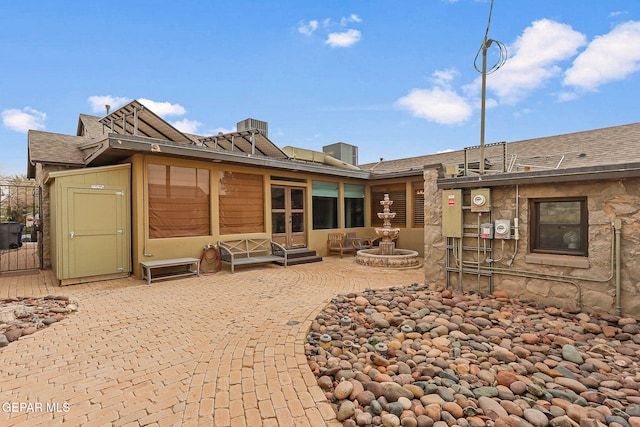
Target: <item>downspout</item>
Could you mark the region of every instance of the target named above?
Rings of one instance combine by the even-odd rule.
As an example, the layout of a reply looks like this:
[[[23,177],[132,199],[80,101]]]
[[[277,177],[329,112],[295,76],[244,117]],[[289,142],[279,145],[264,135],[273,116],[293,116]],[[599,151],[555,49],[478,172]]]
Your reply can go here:
[[[616,255],[615,268],[616,301],[616,315],[620,317],[622,312],[621,301],[622,296],[621,293],[621,244],[621,219],[615,219],[613,224],[615,229],[615,251]]]

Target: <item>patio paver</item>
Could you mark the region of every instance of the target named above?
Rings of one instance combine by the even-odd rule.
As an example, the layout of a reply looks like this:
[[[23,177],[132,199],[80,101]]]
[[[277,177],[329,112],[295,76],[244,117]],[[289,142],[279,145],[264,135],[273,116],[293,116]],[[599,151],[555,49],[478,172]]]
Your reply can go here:
[[[149,286],[144,281],[131,278],[58,287],[50,270],[30,275],[0,276],[0,297],[23,296],[66,295],[79,301],[79,311],[33,335],[21,338],[0,350],[0,424],[10,426],[105,426],[165,426],[192,425],[268,427],[311,426],[341,426],[307,365],[304,349],[305,338],[312,320],[337,293],[425,282],[423,269],[389,270],[363,267],[354,263],[353,258],[326,257],[324,262],[289,267],[261,266],[240,269],[233,275],[227,271],[196,277],[156,282]],[[20,409],[19,404],[32,406]]]

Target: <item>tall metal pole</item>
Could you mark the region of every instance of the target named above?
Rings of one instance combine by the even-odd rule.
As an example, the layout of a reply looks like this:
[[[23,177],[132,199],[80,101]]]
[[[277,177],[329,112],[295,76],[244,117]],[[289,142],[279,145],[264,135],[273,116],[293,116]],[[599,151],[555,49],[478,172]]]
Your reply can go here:
[[[480,148],[479,172],[480,176],[484,174],[484,153],[485,125],[486,95],[487,55],[487,51],[493,41],[493,40],[484,38],[486,39],[482,47],[482,84],[481,107],[481,125]]]

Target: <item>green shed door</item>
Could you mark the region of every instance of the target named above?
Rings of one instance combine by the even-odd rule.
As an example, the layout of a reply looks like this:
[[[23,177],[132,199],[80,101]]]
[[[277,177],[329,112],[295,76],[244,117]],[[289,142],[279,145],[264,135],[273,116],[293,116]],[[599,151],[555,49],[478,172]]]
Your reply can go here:
[[[129,271],[127,252],[128,248],[127,216],[125,198],[127,194],[125,188],[115,187],[103,188],[67,188],[67,233],[66,240],[67,252],[66,266],[67,271],[66,278],[76,278],[121,273]]]

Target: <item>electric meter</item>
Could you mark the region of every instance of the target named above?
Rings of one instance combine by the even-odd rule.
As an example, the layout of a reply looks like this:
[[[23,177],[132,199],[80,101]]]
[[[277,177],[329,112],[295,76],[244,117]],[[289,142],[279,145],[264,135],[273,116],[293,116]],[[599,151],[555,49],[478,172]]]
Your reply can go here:
[[[509,239],[511,230],[511,223],[509,219],[495,220],[495,231],[494,238],[499,239]]]
[[[475,189],[471,190],[471,212],[490,212],[491,208],[490,197],[490,190],[486,188],[482,189]]]

